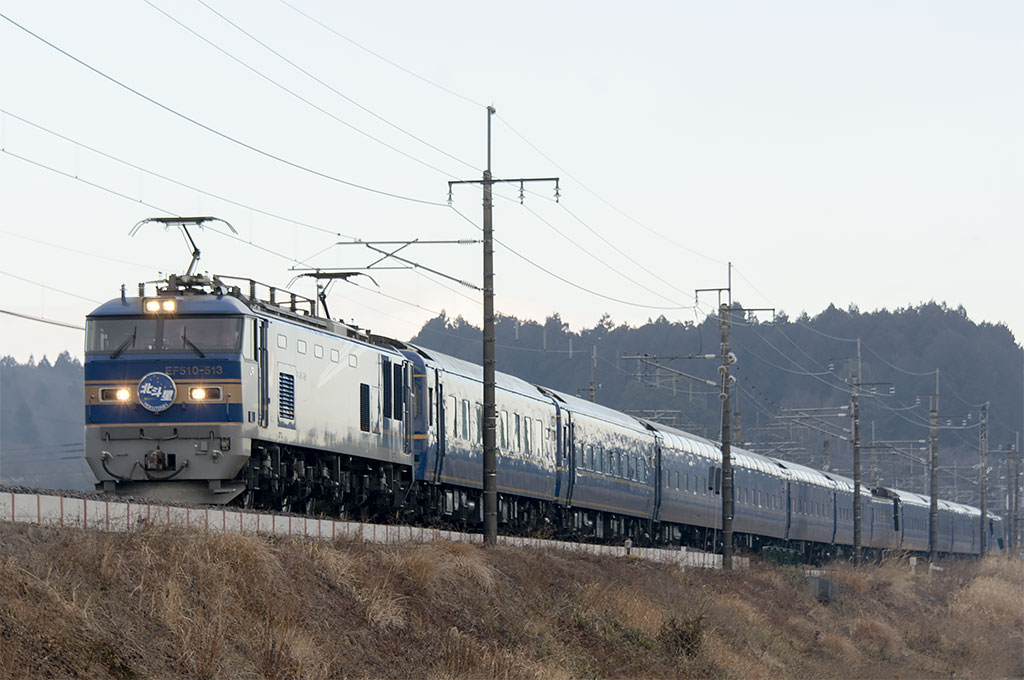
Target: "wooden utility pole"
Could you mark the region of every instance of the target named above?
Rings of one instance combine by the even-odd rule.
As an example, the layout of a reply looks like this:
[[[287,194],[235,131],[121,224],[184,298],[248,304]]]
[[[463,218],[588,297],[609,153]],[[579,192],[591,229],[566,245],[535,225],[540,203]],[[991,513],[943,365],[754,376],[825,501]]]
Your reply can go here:
[[[722,403],[721,438],[722,466],[722,500],[721,517],[723,570],[731,570],[733,553],[733,532],[732,528],[734,513],[733,497],[734,493],[731,453],[731,419],[730,396],[731,384],[735,379],[730,376],[730,366],[736,362],[736,356],[730,351],[729,336],[731,316],[734,312],[770,311],[774,314],[774,308],[756,308],[738,309],[733,307],[731,293],[731,261],[728,270],[728,286],[724,288],[696,289],[697,296],[702,292],[717,292],[719,297],[719,322],[721,334],[720,361],[720,399]],[[727,293],[727,302],[721,301],[722,293]]]
[[[861,557],[861,526],[862,522],[860,432],[859,407],[859,390],[861,378],[861,362],[860,337],[857,341],[857,362],[856,371],[851,381],[851,409],[854,483],[853,518],[853,550],[854,564],[859,566]]]
[[[719,306],[719,321],[721,332],[721,364],[719,370],[721,374],[722,428],[721,432],[722,468],[722,506],[723,570],[732,570],[733,542],[733,531],[732,527],[734,511],[733,494],[733,478],[731,456],[730,393],[730,375],[731,353],[729,347],[729,317],[732,305],[723,303]]]
[[[491,170],[491,117],[497,112],[493,106],[487,106],[487,163],[481,180],[449,180],[449,200],[451,200],[453,184],[481,184],[483,189],[483,390],[483,466],[482,474],[484,542],[488,545],[496,545],[498,512],[497,488],[496,405],[495,401],[496,383],[493,242],[493,223],[492,218],[493,196],[492,191],[494,183],[518,183],[520,187],[520,201],[523,199],[523,185],[528,182],[551,181],[555,183],[556,201],[559,194],[559,178],[538,178],[494,179]]]
[[[988,453],[988,410],[989,402],[985,402],[981,410],[979,433],[980,455],[979,487],[981,516],[980,521],[980,556],[984,557],[986,553],[986,530],[987,526],[986,517],[986,500]]]
[[[929,558],[932,563],[937,559],[938,539],[938,449],[939,385],[939,370],[936,368],[936,379],[935,394],[930,397],[931,405],[929,416],[930,427],[929,447],[930,451],[929,466],[929,492],[930,498],[929,521]]]

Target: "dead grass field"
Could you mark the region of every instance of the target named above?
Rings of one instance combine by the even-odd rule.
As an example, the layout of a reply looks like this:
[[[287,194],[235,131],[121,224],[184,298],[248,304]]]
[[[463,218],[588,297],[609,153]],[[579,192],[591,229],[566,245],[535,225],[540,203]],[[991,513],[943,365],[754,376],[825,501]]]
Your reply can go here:
[[[1024,676],[1024,565],[1001,559],[945,563],[943,572],[911,574],[905,562],[836,570],[840,596],[827,606],[811,598],[801,570],[757,565],[741,573],[686,571],[633,559],[595,558],[566,553],[442,544],[395,547],[158,530],[123,535],[0,524],[0,677],[5,678],[735,678],[987,678]]]

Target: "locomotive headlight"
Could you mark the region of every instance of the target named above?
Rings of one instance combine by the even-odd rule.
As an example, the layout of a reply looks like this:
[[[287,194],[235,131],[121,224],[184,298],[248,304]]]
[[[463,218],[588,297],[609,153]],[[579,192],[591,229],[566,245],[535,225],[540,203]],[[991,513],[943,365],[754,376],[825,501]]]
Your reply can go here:
[[[144,301],[144,308],[147,313],[172,313],[176,312],[177,302],[174,298],[151,298]]]
[[[220,401],[222,397],[222,391],[220,387],[212,386],[198,386],[192,387],[188,390],[188,399],[193,402],[214,401]]]
[[[116,392],[118,393],[113,396],[116,396],[118,401],[127,401],[132,398],[132,392],[127,387],[123,387]]]

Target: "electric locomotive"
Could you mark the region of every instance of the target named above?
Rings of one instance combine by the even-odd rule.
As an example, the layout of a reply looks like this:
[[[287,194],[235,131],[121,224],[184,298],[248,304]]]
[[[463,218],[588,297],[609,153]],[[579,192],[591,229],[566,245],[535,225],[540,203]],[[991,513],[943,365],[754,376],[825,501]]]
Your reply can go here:
[[[87,316],[85,366],[86,458],[104,491],[168,500],[220,504],[239,499],[246,504],[278,508],[342,512],[362,505],[364,514],[387,498],[395,499],[410,487],[412,459],[412,425],[404,415],[411,396],[412,364],[399,350],[378,341],[362,330],[318,315],[317,301],[245,279],[187,274],[170,276],[149,294],[142,283],[137,297],[122,296],[104,304]]]

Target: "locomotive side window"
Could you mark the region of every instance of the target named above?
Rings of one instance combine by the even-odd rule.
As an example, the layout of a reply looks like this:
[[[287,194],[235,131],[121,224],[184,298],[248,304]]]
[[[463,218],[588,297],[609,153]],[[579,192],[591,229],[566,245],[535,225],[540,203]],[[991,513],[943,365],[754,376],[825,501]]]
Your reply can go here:
[[[476,441],[478,445],[483,445],[483,408],[481,403],[477,402],[475,404],[475,423]]]
[[[338,363],[340,359],[340,354],[338,349],[331,348],[330,357],[331,362]]]
[[[307,354],[307,343],[303,340],[299,339],[296,344],[297,350],[299,354]]]
[[[243,355],[246,360],[254,360],[257,355],[257,335],[256,328],[257,320],[251,319],[244,324],[243,351]]]
[[[348,362],[350,367],[355,368],[358,366],[358,359],[356,355],[350,354],[348,358]],[[334,358],[335,354],[338,350],[332,350],[332,361],[338,362],[338,359]]]
[[[287,337],[282,334],[277,334],[277,344],[278,348],[283,349],[287,349]]]
[[[315,344],[313,353],[315,358],[320,359],[324,358],[324,347],[319,344]]]
[[[458,404],[457,396],[450,395],[446,401],[446,418],[445,422],[447,431],[447,437],[454,440],[457,436],[457,428],[456,430],[457,420],[456,415]]]

